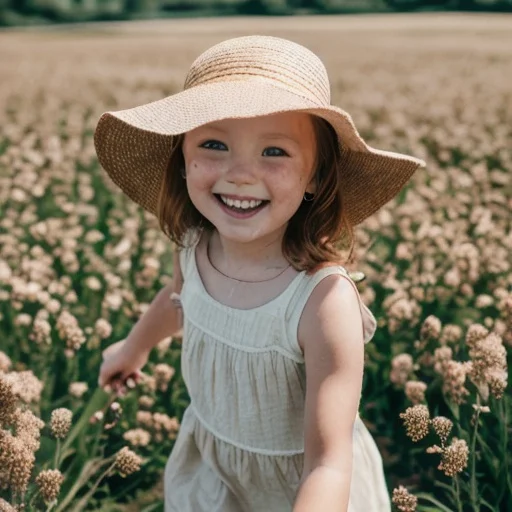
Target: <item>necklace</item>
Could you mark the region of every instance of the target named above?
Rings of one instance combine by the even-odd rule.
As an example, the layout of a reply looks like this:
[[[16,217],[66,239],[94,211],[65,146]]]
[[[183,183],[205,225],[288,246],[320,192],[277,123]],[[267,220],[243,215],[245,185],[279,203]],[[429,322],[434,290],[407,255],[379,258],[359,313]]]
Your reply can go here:
[[[291,263],[287,266],[280,272],[277,275],[267,279],[255,281],[239,280],[241,279],[234,278],[225,274],[213,265],[210,258],[209,253],[209,249],[211,236],[207,240],[206,253],[207,259],[212,268],[216,271],[222,275],[227,278],[238,282],[247,283],[258,283],[270,281],[275,279],[284,273],[291,265]]]

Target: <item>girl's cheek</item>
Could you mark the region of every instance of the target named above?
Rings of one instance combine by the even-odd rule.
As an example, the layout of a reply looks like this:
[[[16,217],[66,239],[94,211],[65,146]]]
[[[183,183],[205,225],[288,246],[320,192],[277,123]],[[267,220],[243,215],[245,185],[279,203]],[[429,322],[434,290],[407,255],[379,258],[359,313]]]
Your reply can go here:
[[[275,164],[265,168],[263,175],[273,186],[274,189],[284,191],[292,192],[301,188],[302,184],[301,183],[304,179],[298,169],[292,166],[284,164]]]
[[[221,171],[219,163],[210,161],[191,161],[187,166],[187,175],[189,180],[202,188],[206,188],[218,179]]]
[[[272,178],[275,177],[280,180],[284,180],[294,182],[302,175],[301,168],[298,164],[282,157],[284,158],[271,160],[265,163],[261,168],[262,172],[266,175]]]

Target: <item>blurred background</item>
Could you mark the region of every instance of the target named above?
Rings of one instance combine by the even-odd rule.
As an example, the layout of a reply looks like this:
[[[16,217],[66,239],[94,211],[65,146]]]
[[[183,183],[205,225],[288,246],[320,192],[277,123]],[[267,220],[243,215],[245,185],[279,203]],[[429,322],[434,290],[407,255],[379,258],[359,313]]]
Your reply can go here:
[[[0,0],[0,25],[6,26],[19,25],[114,20],[121,20],[175,17],[251,15],[327,14],[432,11],[512,12],[512,0]]]

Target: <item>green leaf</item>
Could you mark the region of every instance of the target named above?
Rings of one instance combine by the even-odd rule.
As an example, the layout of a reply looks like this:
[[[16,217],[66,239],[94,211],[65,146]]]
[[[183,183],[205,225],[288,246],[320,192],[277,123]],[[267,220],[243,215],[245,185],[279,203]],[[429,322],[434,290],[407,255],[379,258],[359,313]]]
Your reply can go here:
[[[110,461],[106,460],[93,459],[86,462],[79,476],[76,480],[73,486],[69,491],[66,496],[61,498],[55,512],[60,512],[66,509],[67,506],[70,505],[76,495],[80,490],[100,468],[108,463]]]
[[[482,498],[480,498],[480,504],[488,508],[491,512],[495,512],[497,509],[498,508],[492,505],[488,502]]]
[[[60,452],[66,453],[72,443],[79,434],[83,433],[83,431],[89,424],[89,420],[93,413],[105,406],[110,396],[102,389],[98,387],[92,395],[79,420],[74,425],[64,442]]]
[[[61,454],[60,459],[61,463],[70,456],[76,453],[76,449],[72,448],[70,448],[65,451],[62,451]]]
[[[477,433],[477,442],[480,449],[480,454],[483,458],[487,466],[487,471],[492,473],[492,479],[495,480],[499,478],[500,473],[503,474],[499,467],[499,463],[500,461],[493,450],[489,447],[480,433]]]
[[[452,486],[436,480],[434,483],[435,486],[442,488],[443,488],[451,493],[450,494],[454,496],[455,498],[455,492]]]
[[[158,509],[162,510],[162,505],[161,503],[157,503],[148,506],[141,510],[143,511],[140,512],[152,512],[157,510]]]
[[[126,512],[127,508],[127,506],[125,505],[113,503],[108,503],[102,502],[101,507],[102,512]]]
[[[431,504],[436,505],[437,509],[432,509],[437,512],[441,511],[446,512],[454,512],[454,510],[444,505],[440,502],[431,496],[425,493],[418,493],[414,495],[419,499],[423,499],[431,503]]]

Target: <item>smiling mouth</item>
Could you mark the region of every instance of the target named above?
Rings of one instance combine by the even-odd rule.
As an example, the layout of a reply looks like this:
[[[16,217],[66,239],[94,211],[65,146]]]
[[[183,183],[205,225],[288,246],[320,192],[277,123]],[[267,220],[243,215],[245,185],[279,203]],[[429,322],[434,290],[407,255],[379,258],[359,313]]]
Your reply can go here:
[[[225,207],[235,212],[242,213],[247,213],[254,212],[261,209],[267,205],[271,201],[267,200],[257,200],[253,199],[249,200],[234,200],[221,195],[222,194],[213,194],[219,203]]]

